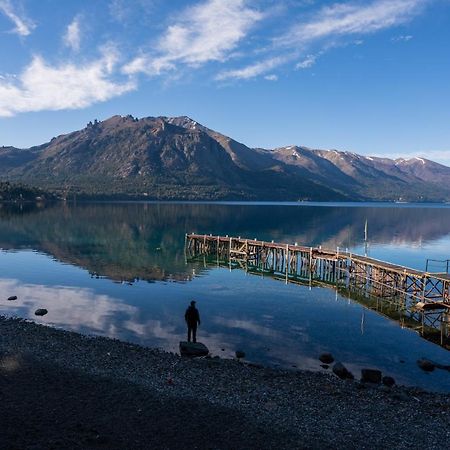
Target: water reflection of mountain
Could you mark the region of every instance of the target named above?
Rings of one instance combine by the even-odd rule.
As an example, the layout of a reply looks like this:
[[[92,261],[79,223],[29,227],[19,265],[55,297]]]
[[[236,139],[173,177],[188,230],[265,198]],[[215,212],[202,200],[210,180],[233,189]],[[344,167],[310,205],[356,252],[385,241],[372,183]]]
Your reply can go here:
[[[90,272],[118,280],[128,280],[137,278],[145,280],[188,280],[194,266],[185,264],[184,251],[184,236],[186,232],[205,232],[214,234],[242,236],[284,242],[296,242],[307,245],[325,245],[329,247],[356,245],[362,241],[365,220],[368,219],[370,243],[385,243],[415,245],[421,242],[433,241],[450,234],[450,208],[353,207],[203,204],[145,204],[141,203],[121,204],[105,204],[56,205],[46,209],[14,210],[0,208],[0,246],[4,249],[33,249],[47,253],[59,260],[86,268]]]

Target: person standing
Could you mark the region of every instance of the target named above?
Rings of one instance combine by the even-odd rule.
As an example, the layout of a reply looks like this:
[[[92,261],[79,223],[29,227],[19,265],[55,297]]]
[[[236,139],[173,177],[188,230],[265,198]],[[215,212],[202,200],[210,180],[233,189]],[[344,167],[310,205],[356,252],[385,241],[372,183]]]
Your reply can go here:
[[[196,301],[192,300],[190,304],[185,313],[185,319],[188,329],[188,342],[191,342],[191,334],[192,336],[192,341],[196,344],[196,338],[197,326],[200,325],[200,319],[199,312],[195,305]]]

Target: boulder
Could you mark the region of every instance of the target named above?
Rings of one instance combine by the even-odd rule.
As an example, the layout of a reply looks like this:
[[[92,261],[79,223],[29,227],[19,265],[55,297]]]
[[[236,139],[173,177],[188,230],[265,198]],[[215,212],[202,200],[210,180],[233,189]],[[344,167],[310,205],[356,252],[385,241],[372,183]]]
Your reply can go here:
[[[334,358],[331,353],[322,353],[319,358],[320,361],[325,364],[330,364],[334,362]]]
[[[339,378],[344,379],[354,379],[354,377],[352,373],[340,362],[336,362],[333,367],[332,370]]]
[[[394,378],[389,376],[384,376],[382,379],[382,383],[386,386],[391,387],[395,385],[396,383]]]
[[[18,297],[16,296],[11,296],[6,300],[10,301],[17,300]]]
[[[195,343],[191,342],[181,341],[179,344],[180,354],[183,356],[197,357],[201,356],[205,356],[209,354],[209,350],[208,349],[204,344],[199,342]]]
[[[424,358],[417,360],[417,365],[423,370],[427,372],[431,372],[434,371],[435,368],[435,364],[431,361]]]
[[[40,308],[35,311],[35,315],[39,316],[43,316],[47,314],[48,313],[47,309]]]
[[[382,373],[380,370],[374,369],[362,369],[361,372],[361,381],[364,382],[369,383],[380,384],[382,380]]]
[[[237,350],[235,353],[236,357],[239,359],[241,358],[245,358],[245,352],[240,350]]]

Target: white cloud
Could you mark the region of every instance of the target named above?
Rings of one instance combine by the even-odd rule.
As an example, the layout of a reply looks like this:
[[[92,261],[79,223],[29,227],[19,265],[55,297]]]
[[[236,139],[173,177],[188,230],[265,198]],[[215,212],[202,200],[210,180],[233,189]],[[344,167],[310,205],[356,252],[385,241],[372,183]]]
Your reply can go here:
[[[269,81],[276,81],[278,80],[278,76],[274,74],[269,74],[271,75],[266,75],[264,78]]]
[[[185,10],[174,23],[169,26],[159,41],[155,52],[141,55],[124,67],[124,72],[129,74],[143,72],[153,75],[175,68],[177,64],[184,64],[192,66],[199,66],[211,61],[224,61],[228,58],[229,54],[246,35],[253,25],[263,18],[263,14],[246,6],[246,0],[208,0]]]
[[[231,78],[242,79],[252,78],[268,72],[276,67],[296,59],[307,52],[310,47],[320,45],[322,49],[333,47],[338,39],[347,36],[359,36],[369,34],[402,24],[407,22],[421,12],[428,0],[376,0],[368,4],[364,2],[341,3],[324,7],[309,20],[298,23],[291,27],[282,35],[274,39],[271,51],[277,53],[278,57],[269,57],[261,61],[249,65],[241,69],[229,70],[218,75],[217,79],[227,79]],[[302,67],[302,63],[297,64],[297,68],[303,68],[309,67],[314,63],[307,56]]]
[[[216,78],[217,80],[221,81],[229,79],[250,79],[268,72],[272,69],[281,65],[286,62],[287,62],[285,58],[279,57],[274,57],[259,62],[254,64],[249,65],[241,69],[232,70],[224,71],[217,75]]]
[[[112,18],[118,22],[122,22],[129,16],[130,12],[130,3],[126,1],[122,0],[111,0],[108,7],[109,8],[109,12]]]
[[[80,16],[76,16],[73,20],[68,26],[65,34],[63,40],[66,46],[77,52],[79,51],[81,42]]]
[[[51,66],[41,57],[35,56],[32,61],[19,76],[0,79],[0,116],[12,116],[21,112],[48,110],[78,109],[119,96],[136,88],[134,81],[116,82],[113,78],[113,72],[118,62],[118,56],[112,48],[104,48],[102,57],[94,62],[82,65],[71,63],[65,63],[55,66]]]
[[[357,34],[368,34],[401,24],[410,20],[421,11],[427,0],[378,0],[369,4],[343,3],[323,8],[315,18],[308,22],[295,25],[283,36],[277,39],[279,45],[295,46],[324,38]]]
[[[30,35],[32,31],[35,27],[35,24],[29,19],[24,16],[20,17],[15,10],[10,0],[0,0],[0,11],[14,23],[15,28],[11,31],[21,36],[26,36]]]
[[[114,21],[124,25],[132,24],[136,27],[136,20],[139,19],[141,26],[142,23],[147,21],[147,17],[152,17],[154,23],[154,13],[157,6],[165,0],[110,0],[108,6],[108,11],[110,16]]]
[[[414,38],[413,37],[412,35],[402,35],[391,38],[391,41],[396,42],[407,42]]]
[[[296,69],[306,69],[311,67],[315,64],[317,57],[314,55],[308,55],[304,60],[300,62],[296,65]]]

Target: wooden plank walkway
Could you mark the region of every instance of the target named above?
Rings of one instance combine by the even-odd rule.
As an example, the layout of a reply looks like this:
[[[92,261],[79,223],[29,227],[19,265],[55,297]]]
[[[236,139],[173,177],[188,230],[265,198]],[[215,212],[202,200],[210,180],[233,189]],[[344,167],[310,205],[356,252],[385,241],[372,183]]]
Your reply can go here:
[[[201,257],[210,261],[214,260],[218,266],[228,264],[230,268],[239,267],[253,274],[269,274],[277,279],[297,283],[323,283],[351,293],[362,298],[375,298],[385,300],[391,304],[397,304],[402,310],[407,311],[412,319],[421,324],[422,332],[425,325],[435,328],[439,325],[441,329],[441,345],[444,341],[444,333],[449,336],[450,312],[450,274],[442,272],[437,273],[427,272],[349,252],[342,252],[339,248],[329,249],[294,244],[270,242],[238,237],[193,234],[186,234],[185,250],[187,259],[195,260]]]
[[[223,260],[243,260],[255,271],[266,271],[285,276],[287,281],[299,278],[322,281],[334,284],[344,284],[348,287],[363,289],[376,297],[388,298],[404,294],[413,301],[450,303],[450,275],[446,273],[430,273],[349,252],[343,252],[338,249],[333,250],[320,247],[311,247],[295,244],[278,243],[238,237],[186,234],[186,252],[188,256],[210,255]]]

